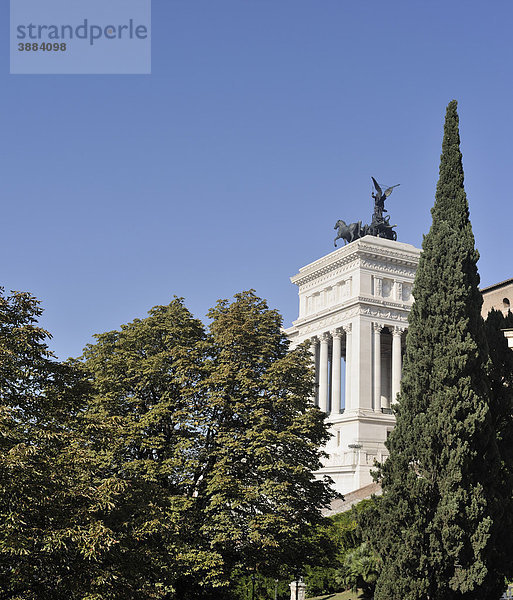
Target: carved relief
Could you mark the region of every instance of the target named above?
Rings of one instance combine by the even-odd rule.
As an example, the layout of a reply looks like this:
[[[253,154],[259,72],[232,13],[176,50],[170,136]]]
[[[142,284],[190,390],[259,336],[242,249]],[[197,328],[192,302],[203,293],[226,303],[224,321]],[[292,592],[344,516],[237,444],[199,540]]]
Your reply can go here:
[[[402,322],[407,323],[407,313],[401,311],[391,310],[384,307],[383,308],[377,307],[366,306],[361,308],[360,314],[363,315],[374,317],[378,319],[389,320],[394,320]]]
[[[347,328],[341,323],[358,316],[364,316],[371,317],[382,322],[391,321],[407,325],[407,312],[390,309],[383,307],[361,306],[356,306],[348,310],[340,311],[340,312],[306,324],[296,323],[295,328],[300,336],[304,336],[314,332],[316,333],[320,331],[330,329],[334,326]]]
[[[401,262],[408,263],[414,265],[418,265],[418,259],[420,255],[420,251],[417,253],[394,250],[388,247],[382,250],[368,244],[361,244],[359,247],[362,254],[365,253],[370,257],[379,259],[388,260],[391,258]]]
[[[416,267],[410,267],[405,265],[401,265],[396,263],[383,262],[375,260],[363,259],[362,258],[361,263],[363,267],[382,272],[387,274],[404,276],[405,277],[410,277],[413,279],[416,271]]]
[[[384,298],[388,298],[391,296],[394,282],[392,279],[384,278],[382,284],[382,295]]]
[[[342,281],[323,290],[315,292],[309,295],[301,295],[302,308],[300,317],[302,318],[317,313],[341,303],[351,295],[351,277],[346,280]]]
[[[410,284],[404,283],[402,287],[402,300],[406,302],[412,300],[412,294],[411,296],[412,289],[412,285]]]

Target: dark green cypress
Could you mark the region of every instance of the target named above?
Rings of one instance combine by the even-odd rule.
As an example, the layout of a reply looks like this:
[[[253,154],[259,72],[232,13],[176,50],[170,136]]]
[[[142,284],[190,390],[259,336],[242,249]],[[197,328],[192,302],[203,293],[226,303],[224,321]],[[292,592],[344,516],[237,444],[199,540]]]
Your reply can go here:
[[[488,352],[480,310],[482,305],[477,268],[478,253],[475,248],[465,191],[456,100],[447,106],[439,177],[431,229],[426,236],[413,290],[415,301],[410,315],[401,391],[397,413],[397,424],[388,441],[389,458],[380,470],[384,495],[373,533],[374,543],[383,561],[382,572],[376,587],[375,600],[498,599],[504,586],[504,577],[493,561],[497,558],[495,543],[498,497],[496,489],[501,467],[491,408],[491,392],[488,377]]]

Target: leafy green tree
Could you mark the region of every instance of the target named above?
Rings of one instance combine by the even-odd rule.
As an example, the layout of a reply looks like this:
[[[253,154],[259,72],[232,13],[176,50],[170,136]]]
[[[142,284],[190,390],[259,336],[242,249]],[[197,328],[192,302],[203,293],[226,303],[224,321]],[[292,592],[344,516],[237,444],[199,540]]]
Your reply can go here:
[[[390,455],[380,472],[384,493],[373,529],[373,543],[383,561],[383,568],[376,589],[375,600],[436,600],[462,598],[498,598],[504,586],[504,567],[496,535],[501,525],[501,463],[494,426],[490,385],[487,375],[487,349],[480,309],[482,302],[478,287],[477,258],[465,191],[458,126],[457,103],[453,100],[447,107],[441,162],[431,229],[425,239],[413,291],[415,300],[410,316],[401,392],[397,413],[397,424],[387,443]]]
[[[291,352],[281,328],[281,317],[250,291],[237,295],[234,302],[222,301],[210,312],[210,332],[190,314],[179,299],[151,310],[147,319],[138,319],[116,331],[102,334],[84,351],[84,364],[94,390],[87,417],[95,455],[95,472],[122,491],[105,509],[101,520],[117,542],[101,559],[102,569],[115,574],[116,586],[98,585],[98,594],[109,592],[113,598],[227,598],[237,593],[235,579],[250,575],[280,577],[286,569],[296,571],[308,555],[308,535],[313,526],[323,521],[319,511],[333,496],[326,482],[316,480],[312,473],[320,467],[320,446],[328,438],[323,414],[308,402],[313,383],[308,349],[303,346]]]
[[[373,497],[359,502],[349,510],[329,517],[326,523],[316,528],[313,540],[317,549],[316,564],[307,566],[305,579],[308,596],[317,596],[350,588],[365,587],[370,596],[374,588],[375,578],[371,577],[371,572],[368,568],[369,560],[363,560],[363,556],[367,556],[375,565],[377,558],[369,547],[360,548],[364,543],[362,535],[361,523],[369,513],[376,512],[380,497]]]
[[[235,295],[234,302],[220,301],[210,312],[211,371],[206,381],[204,395],[212,409],[208,431],[207,466],[200,496],[207,517],[202,530],[225,559],[228,566],[249,567],[264,575],[278,578],[286,567],[292,572],[300,570],[314,549],[308,542],[312,528],[323,521],[319,511],[333,496],[326,480],[315,479],[313,472],[320,468],[321,447],[328,437],[323,413],[309,403],[313,385],[310,354],[306,345],[289,352],[289,343],[281,328],[282,320],[278,312],[269,309],[266,302],[250,291]]]
[[[275,577],[290,577],[314,549],[311,528],[323,521],[319,511],[333,496],[326,482],[316,480],[312,472],[320,467],[320,446],[327,438],[323,415],[307,401],[313,386],[308,349],[304,346],[288,353],[288,343],[281,330],[281,318],[250,291],[237,296],[233,303],[221,302],[212,310],[210,332],[176,298],[167,306],[154,307],[146,319],[138,319],[118,330],[102,334],[84,350],[83,361],[56,362],[46,346],[47,332],[36,325],[41,310],[33,296],[17,293],[0,300],[0,600],[150,600],[235,598],[245,577],[255,575],[258,593],[265,594],[273,586]]]
[[[380,571],[380,560],[376,553],[372,549],[368,543],[364,542],[346,554],[341,571],[342,573],[342,580],[345,587],[350,588],[354,591],[361,589],[366,597],[372,597]]]
[[[96,591],[101,598],[108,593],[114,598],[180,598],[180,581],[185,577],[198,583],[198,594],[225,583],[224,564],[221,556],[209,546],[200,532],[202,517],[198,507],[198,484],[205,475],[205,441],[209,418],[208,399],[202,397],[202,383],[209,371],[208,348],[203,324],[191,315],[180,299],[174,299],[169,305],[153,307],[146,319],[137,319],[115,331],[97,335],[97,342],[86,347],[83,358],[93,391],[87,415],[87,419],[95,461],[94,472],[122,492],[103,506],[102,521],[117,542],[101,559],[101,570],[113,574],[109,580],[99,580]]]
[[[107,548],[113,539],[96,518],[92,506],[102,498],[102,492],[91,485],[88,455],[77,425],[83,401],[85,389],[79,372],[70,365],[63,365],[54,360],[46,344],[49,334],[36,323],[42,311],[36,299],[28,293],[15,292],[6,297],[0,289],[0,599],[34,600],[86,598],[88,586],[91,556]]]

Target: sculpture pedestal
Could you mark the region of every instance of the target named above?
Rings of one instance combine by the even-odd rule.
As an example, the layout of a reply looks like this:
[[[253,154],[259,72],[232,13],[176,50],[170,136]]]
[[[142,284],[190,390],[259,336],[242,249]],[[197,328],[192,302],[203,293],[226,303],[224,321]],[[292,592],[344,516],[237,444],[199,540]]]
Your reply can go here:
[[[382,462],[388,457],[384,443],[396,420],[391,409],[399,389],[407,320],[413,300],[411,290],[421,251],[412,245],[367,235],[302,268],[291,280],[299,289],[299,317],[286,332],[293,347],[309,339],[315,365],[317,386],[314,401],[328,416],[332,437],[324,449],[329,454],[319,475],[328,475],[334,480],[336,490],[343,495],[372,483],[371,471],[375,460]]]

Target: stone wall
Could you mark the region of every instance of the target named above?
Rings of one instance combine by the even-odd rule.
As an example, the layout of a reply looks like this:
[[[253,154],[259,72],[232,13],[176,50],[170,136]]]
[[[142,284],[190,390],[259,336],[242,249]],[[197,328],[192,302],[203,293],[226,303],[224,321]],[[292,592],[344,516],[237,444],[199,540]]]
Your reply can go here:
[[[503,282],[481,289],[483,298],[482,315],[485,319],[492,308],[505,312],[512,308],[513,311],[513,279],[510,279]]]

